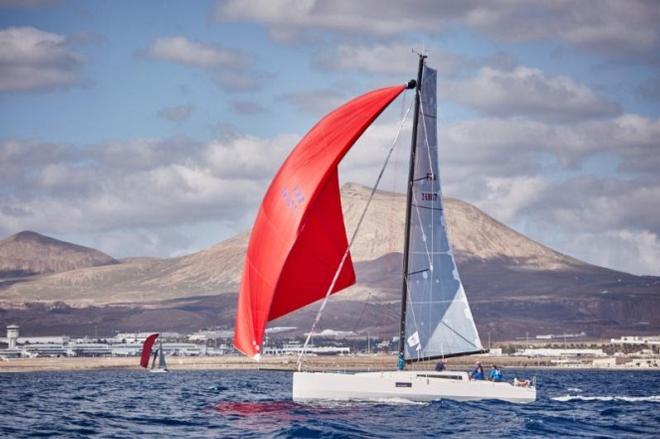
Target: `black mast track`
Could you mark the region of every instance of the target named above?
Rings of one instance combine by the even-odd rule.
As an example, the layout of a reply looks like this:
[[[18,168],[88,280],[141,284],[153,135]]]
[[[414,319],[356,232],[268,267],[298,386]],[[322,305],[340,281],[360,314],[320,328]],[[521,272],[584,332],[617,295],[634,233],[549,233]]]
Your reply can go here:
[[[420,100],[420,93],[422,82],[422,77],[424,62],[426,55],[419,54],[419,59],[415,98],[415,103],[411,145],[407,194],[404,242],[404,248],[402,274],[402,288],[401,311],[399,342],[399,349],[397,367],[400,371],[405,368],[405,337],[406,317],[407,291],[408,263],[410,232],[410,225],[412,197],[412,193],[414,181],[414,176],[419,112]]]

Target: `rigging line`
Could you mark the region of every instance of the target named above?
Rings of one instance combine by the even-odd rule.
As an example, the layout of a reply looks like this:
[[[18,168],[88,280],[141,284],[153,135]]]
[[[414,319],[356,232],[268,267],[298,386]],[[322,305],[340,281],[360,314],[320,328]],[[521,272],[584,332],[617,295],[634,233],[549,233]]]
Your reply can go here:
[[[474,344],[474,343],[466,338],[460,333],[446,323],[444,322],[446,321],[442,320],[439,322],[442,324],[457,335],[466,342],[470,345],[478,349],[480,348]]]
[[[361,321],[368,304],[371,299],[372,294],[373,290],[370,290],[364,303],[360,313],[351,331],[351,332],[355,333],[357,329],[357,327]]]
[[[371,202],[373,198],[394,150],[398,142],[399,137],[412,106],[411,104],[405,114],[400,124],[395,137],[390,147],[382,167],[365,205],[349,243],[342,257],[321,305],[313,323],[311,329],[306,338],[297,360],[297,367],[300,372],[302,363],[302,358],[308,345],[312,335],[318,323],[329,298],[350,251]]]

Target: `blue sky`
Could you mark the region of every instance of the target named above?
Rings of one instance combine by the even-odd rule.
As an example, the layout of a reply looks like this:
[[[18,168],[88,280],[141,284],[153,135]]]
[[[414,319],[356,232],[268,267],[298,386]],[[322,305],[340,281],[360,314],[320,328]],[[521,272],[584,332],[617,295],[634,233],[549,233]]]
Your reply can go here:
[[[141,255],[168,256],[195,251],[250,227],[257,206],[279,162],[318,117],[353,96],[375,87],[402,82],[415,75],[416,62],[410,48],[429,50],[429,64],[439,69],[439,133],[445,194],[469,201],[503,222],[556,249],[590,262],[634,273],[660,275],[660,33],[660,5],[654,1],[538,2],[527,1],[457,2],[246,1],[150,2],[0,1],[0,237],[28,229],[95,247],[118,257]],[[341,170],[344,181],[372,182],[405,102],[396,102],[373,128]]]

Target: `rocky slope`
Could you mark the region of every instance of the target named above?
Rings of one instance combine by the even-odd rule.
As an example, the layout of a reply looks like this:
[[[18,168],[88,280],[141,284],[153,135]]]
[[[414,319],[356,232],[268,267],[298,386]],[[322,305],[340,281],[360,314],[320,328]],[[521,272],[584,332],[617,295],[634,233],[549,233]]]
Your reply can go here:
[[[0,300],[33,301],[39,300],[64,301],[77,303],[149,302],[191,296],[209,295],[236,290],[240,281],[243,259],[248,240],[248,233],[244,233],[199,252],[172,259],[132,259],[119,265],[77,269],[19,283],[0,291]],[[556,270],[587,265],[550,249],[519,234],[488,216],[470,204],[449,198],[446,203],[448,227],[459,261],[508,261],[522,270]],[[379,191],[374,199],[352,250],[353,259],[357,262],[368,262],[402,250],[403,242],[404,195]],[[347,184],[342,189],[342,198],[348,233],[352,232],[369,195],[369,189],[357,184]],[[373,290],[365,285],[358,269],[358,285],[342,297],[358,298],[359,294]],[[379,274],[364,278],[367,284]]]
[[[119,263],[115,259],[97,250],[58,240],[30,231],[23,231],[0,241],[0,278],[18,277],[49,273],[63,272],[78,269]]]

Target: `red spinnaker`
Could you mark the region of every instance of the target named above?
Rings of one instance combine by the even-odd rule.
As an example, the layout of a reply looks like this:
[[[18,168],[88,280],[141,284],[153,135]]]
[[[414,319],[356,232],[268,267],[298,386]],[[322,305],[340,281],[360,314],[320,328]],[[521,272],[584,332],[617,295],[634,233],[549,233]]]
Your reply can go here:
[[[141,355],[140,366],[147,369],[152,351],[152,347],[160,333],[155,333],[149,335],[145,340],[143,344],[142,354]]]
[[[234,344],[237,349],[251,357],[259,355],[267,322],[307,305],[325,296],[348,245],[341,205],[337,166],[346,153],[374,120],[406,87],[394,86],[373,91],[356,98],[331,112],[313,127],[292,151],[274,178],[262,202],[250,236],[239,295],[235,327]],[[337,292],[355,283],[355,275],[350,254],[343,266],[332,292]]]

